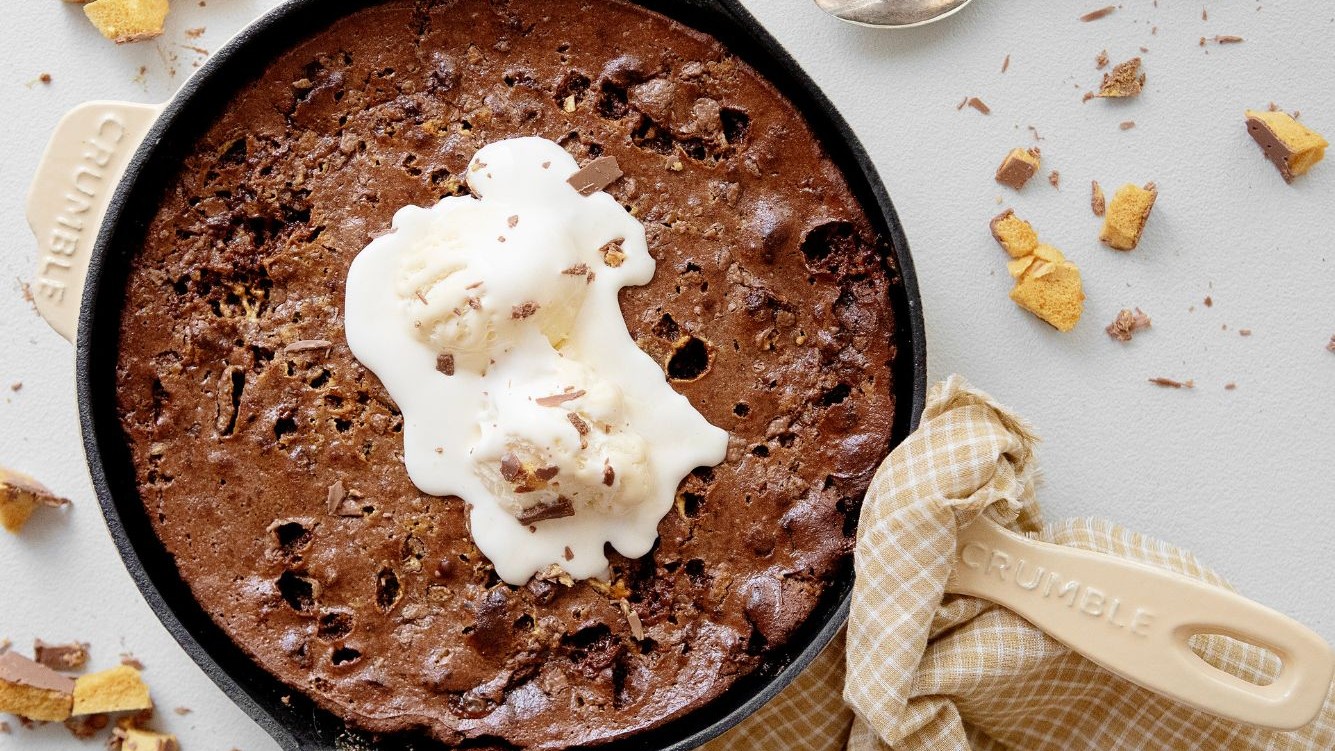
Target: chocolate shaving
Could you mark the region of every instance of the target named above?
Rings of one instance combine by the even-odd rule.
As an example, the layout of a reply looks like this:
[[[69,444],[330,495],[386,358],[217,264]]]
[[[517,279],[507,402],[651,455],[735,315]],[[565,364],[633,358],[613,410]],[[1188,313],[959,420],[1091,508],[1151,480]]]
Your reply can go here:
[[[563,553],[563,558],[567,561],[573,560],[574,554],[572,550],[569,546],[565,546]]]
[[[623,598],[617,601],[626,619],[631,630],[632,637],[637,641],[643,640],[645,635],[641,620],[636,612],[630,605],[627,600]]]
[[[535,403],[540,406],[547,407],[556,407],[570,401],[578,399],[586,395],[586,390],[582,390],[570,391],[560,394],[546,396],[535,399]]]
[[[143,671],[145,668],[144,664],[136,657],[131,653],[122,653],[120,656],[120,664],[135,668],[136,670]]]
[[[327,349],[333,346],[331,341],[320,339],[315,339],[311,340],[303,340],[292,342],[285,347],[284,351],[289,353]]]
[[[1079,20],[1083,22],[1089,22],[1101,19],[1111,14],[1116,10],[1116,6],[1110,5],[1087,13],[1079,17]]]
[[[1091,208],[1094,215],[1100,217],[1104,216],[1106,212],[1106,201],[1104,193],[1099,183],[1096,180],[1091,182]]]
[[[1133,312],[1128,309],[1124,309],[1119,312],[1114,322],[1108,325],[1105,330],[1110,337],[1122,342],[1127,342],[1132,340],[1135,332],[1146,328],[1150,328],[1152,324],[1151,319],[1138,308]]]
[[[436,370],[447,376],[452,376],[456,373],[455,366],[455,359],[453,354],[447,353],[443,353],[437,356]]]
[[[527,301],[512,308],[512,319],[519,320],[527,319],[536,313],[540,309],[538,303],[531,301]]]
[[[984,115],[990,115],[991,110],[982,100],[977,97],[971,97],[967,99],[967,105]]]
[[[622,172],[615,157],[607,156],[600,157],[585,165],[569,178],[567,182],[582,195],[589,196],[604,189],[622,177]]]
[[[1243,42],[1244,40],[1241,36],[1231,35],[1218,35],[1214,37],[1214,41],[1218,44],[1230,44]]]
[[[37,638],[34,643],[34,652],[35,660],[49,668],[60,671],[72,671],[80,669],[86,664],[88,657],[88,643],[75,642],[67,644],[48,644]]]
[[[1006,73],[1010,65],[1010,56],[1011,55],[1007,54],[1003,62],[1001,70],[1002,74]]]
[[[1194,380],[1179,381],[1163,377],[1148,378],[1149,383],[1162,387],[1168,388],[1179,389],[1185,388],[1190,389],[1194,389]]]
[[[573,516],[575,512],[571,500],[565,496],[558,496],[554,503],[546,504],[541,504],[523,509],[516,517],[521,524],[529,524],[541,521],[563,518]]]
[[[193,710],[187,707],[179,706],[174,708],[173,712],[179,716],[185,716],[191,714]]]

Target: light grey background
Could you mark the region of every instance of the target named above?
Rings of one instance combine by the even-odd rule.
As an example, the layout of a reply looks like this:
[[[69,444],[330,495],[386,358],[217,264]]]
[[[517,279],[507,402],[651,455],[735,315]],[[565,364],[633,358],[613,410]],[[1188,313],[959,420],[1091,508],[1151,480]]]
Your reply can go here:
[[[1244,132],[1242,111],[1275,102],[1335,137],[1335,13],[1327,3],[1208,2],[1208,22],[1199,3],[1124,0],[1114,15],[1090,24],[1076,18],[1104,1],[983,0],[933,28],[889,33],[846,27],[803,0],[745,0],[823,87],[863,140],[890,189],[914,251],[926,311],[932,379],[958,371],[1033,421],[1046,440],[1040,452],[1047,483],[1040,495],[1050,517],[1098,515],[1190,548],[1250,596],[1289,613],[1335,641],[1335,578],[1328,574],[1335,536],[1335,355],[1324,348],[1335,329],[1335,163],[1324,164],[1293,186],[1285,185]],[[20,539],[0,534],[0,631],[26,651],[33,637],[92,641],[95,668],[112,665],[123,650],[142,658],[161,711],[158,724],[180,734],[187,751],[269,751],[276,748],[183,654],[144,604],[113,549],[87,479],[76,416],[71,348],[34,315],[19,293],[19,280],[32,277],[35,247],[23,218],[23,200],[42,148],[60,114],[79,102],[102,97],[157,103],[172,94],[202,56],[184,45],[213,50],[276,0],[176,0],[166,36],[152,43],[116,47],[100,39],[76,6],[51,0],[9,2],[0,29],[0,98],[9,150],[0,172],[0,463],[30,471],[76,502],[70,513],[40,513]],[[1010,303],[1004,256],[987,234],[1000,200],[1034,222],[1044,240],[1062,249],[1083,271],[1089,301],[1076,332],[1061,336]],[[1139,250],[1124,255],[1100,247],[1088,200],[1091,178],[1107,186],[1156,180],[1162,194]],[[1117,62],[1143,47],[1149,81],[1138,101],[1081,103],[1081,95],[1098,81],[1093,58],[1104,47]],[[1018,195],[993,183],[991,173],[1009,147],[1031,144],[1030,124],[1041,133],[1045,167],[1062,172],[1059,191],[1040,178]],[[1102,330],[1121,307],[1142,306],[1156,324],[1128,346],[1111,341]],[[59,725],[0,738],[0,747],[47,751],[79,747]],[[1196,380],[1196,390],[1165,390],[1145,383],[1152,375]],[[1243,44],[1199,46],[1200,36],[1241,34]],[[955,105],[972,94],[991,105],[990,117]],[[184,30],[202,26],[208,31],[195,41]],[[178,705],[195,710],[182,718],[169,710]]]

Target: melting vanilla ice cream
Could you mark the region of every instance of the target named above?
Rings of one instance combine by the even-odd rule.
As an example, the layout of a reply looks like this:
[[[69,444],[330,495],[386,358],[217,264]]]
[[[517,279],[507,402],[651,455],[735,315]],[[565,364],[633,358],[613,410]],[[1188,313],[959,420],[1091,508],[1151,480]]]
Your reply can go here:
[[[348,344],[359,361],[376,373],[404,414],[404,460],[412,481],[426,494],[459,496],[469,504],[473,539],[505,581],[518,585],[554,563],[578,579],[606,575],[605,542],[630,558],[648,553],[681,479],[695,467],[716,465],[726,455],[727,433],[709,424],[686,399],[671,388],[659,366],[634,344],[617,305],[621,287],[648,283],[655,271],[642,226],[604,191],[583,195],[568,182],[579,166],[559,145],[542,138],[520,138],[489,144],[474,156],[467,179],[473,196],[445,198],[430,208],[406,206],[395,214],[392,232],[373,241],[354,260],[347,279],[345,321]]]

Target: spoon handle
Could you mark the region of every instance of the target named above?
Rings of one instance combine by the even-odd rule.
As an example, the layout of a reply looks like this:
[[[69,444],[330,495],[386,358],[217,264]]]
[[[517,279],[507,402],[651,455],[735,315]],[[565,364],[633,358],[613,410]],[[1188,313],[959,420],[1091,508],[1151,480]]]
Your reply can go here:
[[[1055,639],[1104,668],[1140,686],[1210,714],[1268,728],[1291,731],[1307,724],[1320,712],[1335,672],[1335,654],[1320,636],[1290,618],[1228,590],[1161,569],[1107,555],[1032,540],[1008,530],[984,516],[959,533],[956,565],[946,591],[984,598],[1012,610]],[[1256,685],[1210,665],[1192,651],[1187,640],[1195,634],[1220,634],[1263,647],[1276,655],[1283,664],[1280,672],[1269,685]]]

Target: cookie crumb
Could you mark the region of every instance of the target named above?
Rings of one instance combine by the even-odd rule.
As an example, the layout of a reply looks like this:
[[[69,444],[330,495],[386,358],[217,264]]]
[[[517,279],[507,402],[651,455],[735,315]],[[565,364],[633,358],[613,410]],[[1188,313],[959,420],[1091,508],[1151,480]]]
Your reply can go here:
[[[1179,381],[1164,377],[1156,377],[1148,379],[1148,382],[1155,385],[1166,388],[1179,389],[1194,389],[1195,384],[1193,380]]]
[[[1104,329],[1110,337],[1121,342],[1128,342],[1132,340],[1136,331],[1152,327],[1152,321],[1141,309],[1137,308],[1133,311],[1129,309],[1124,309],[1119,312],[1115,320]]]

